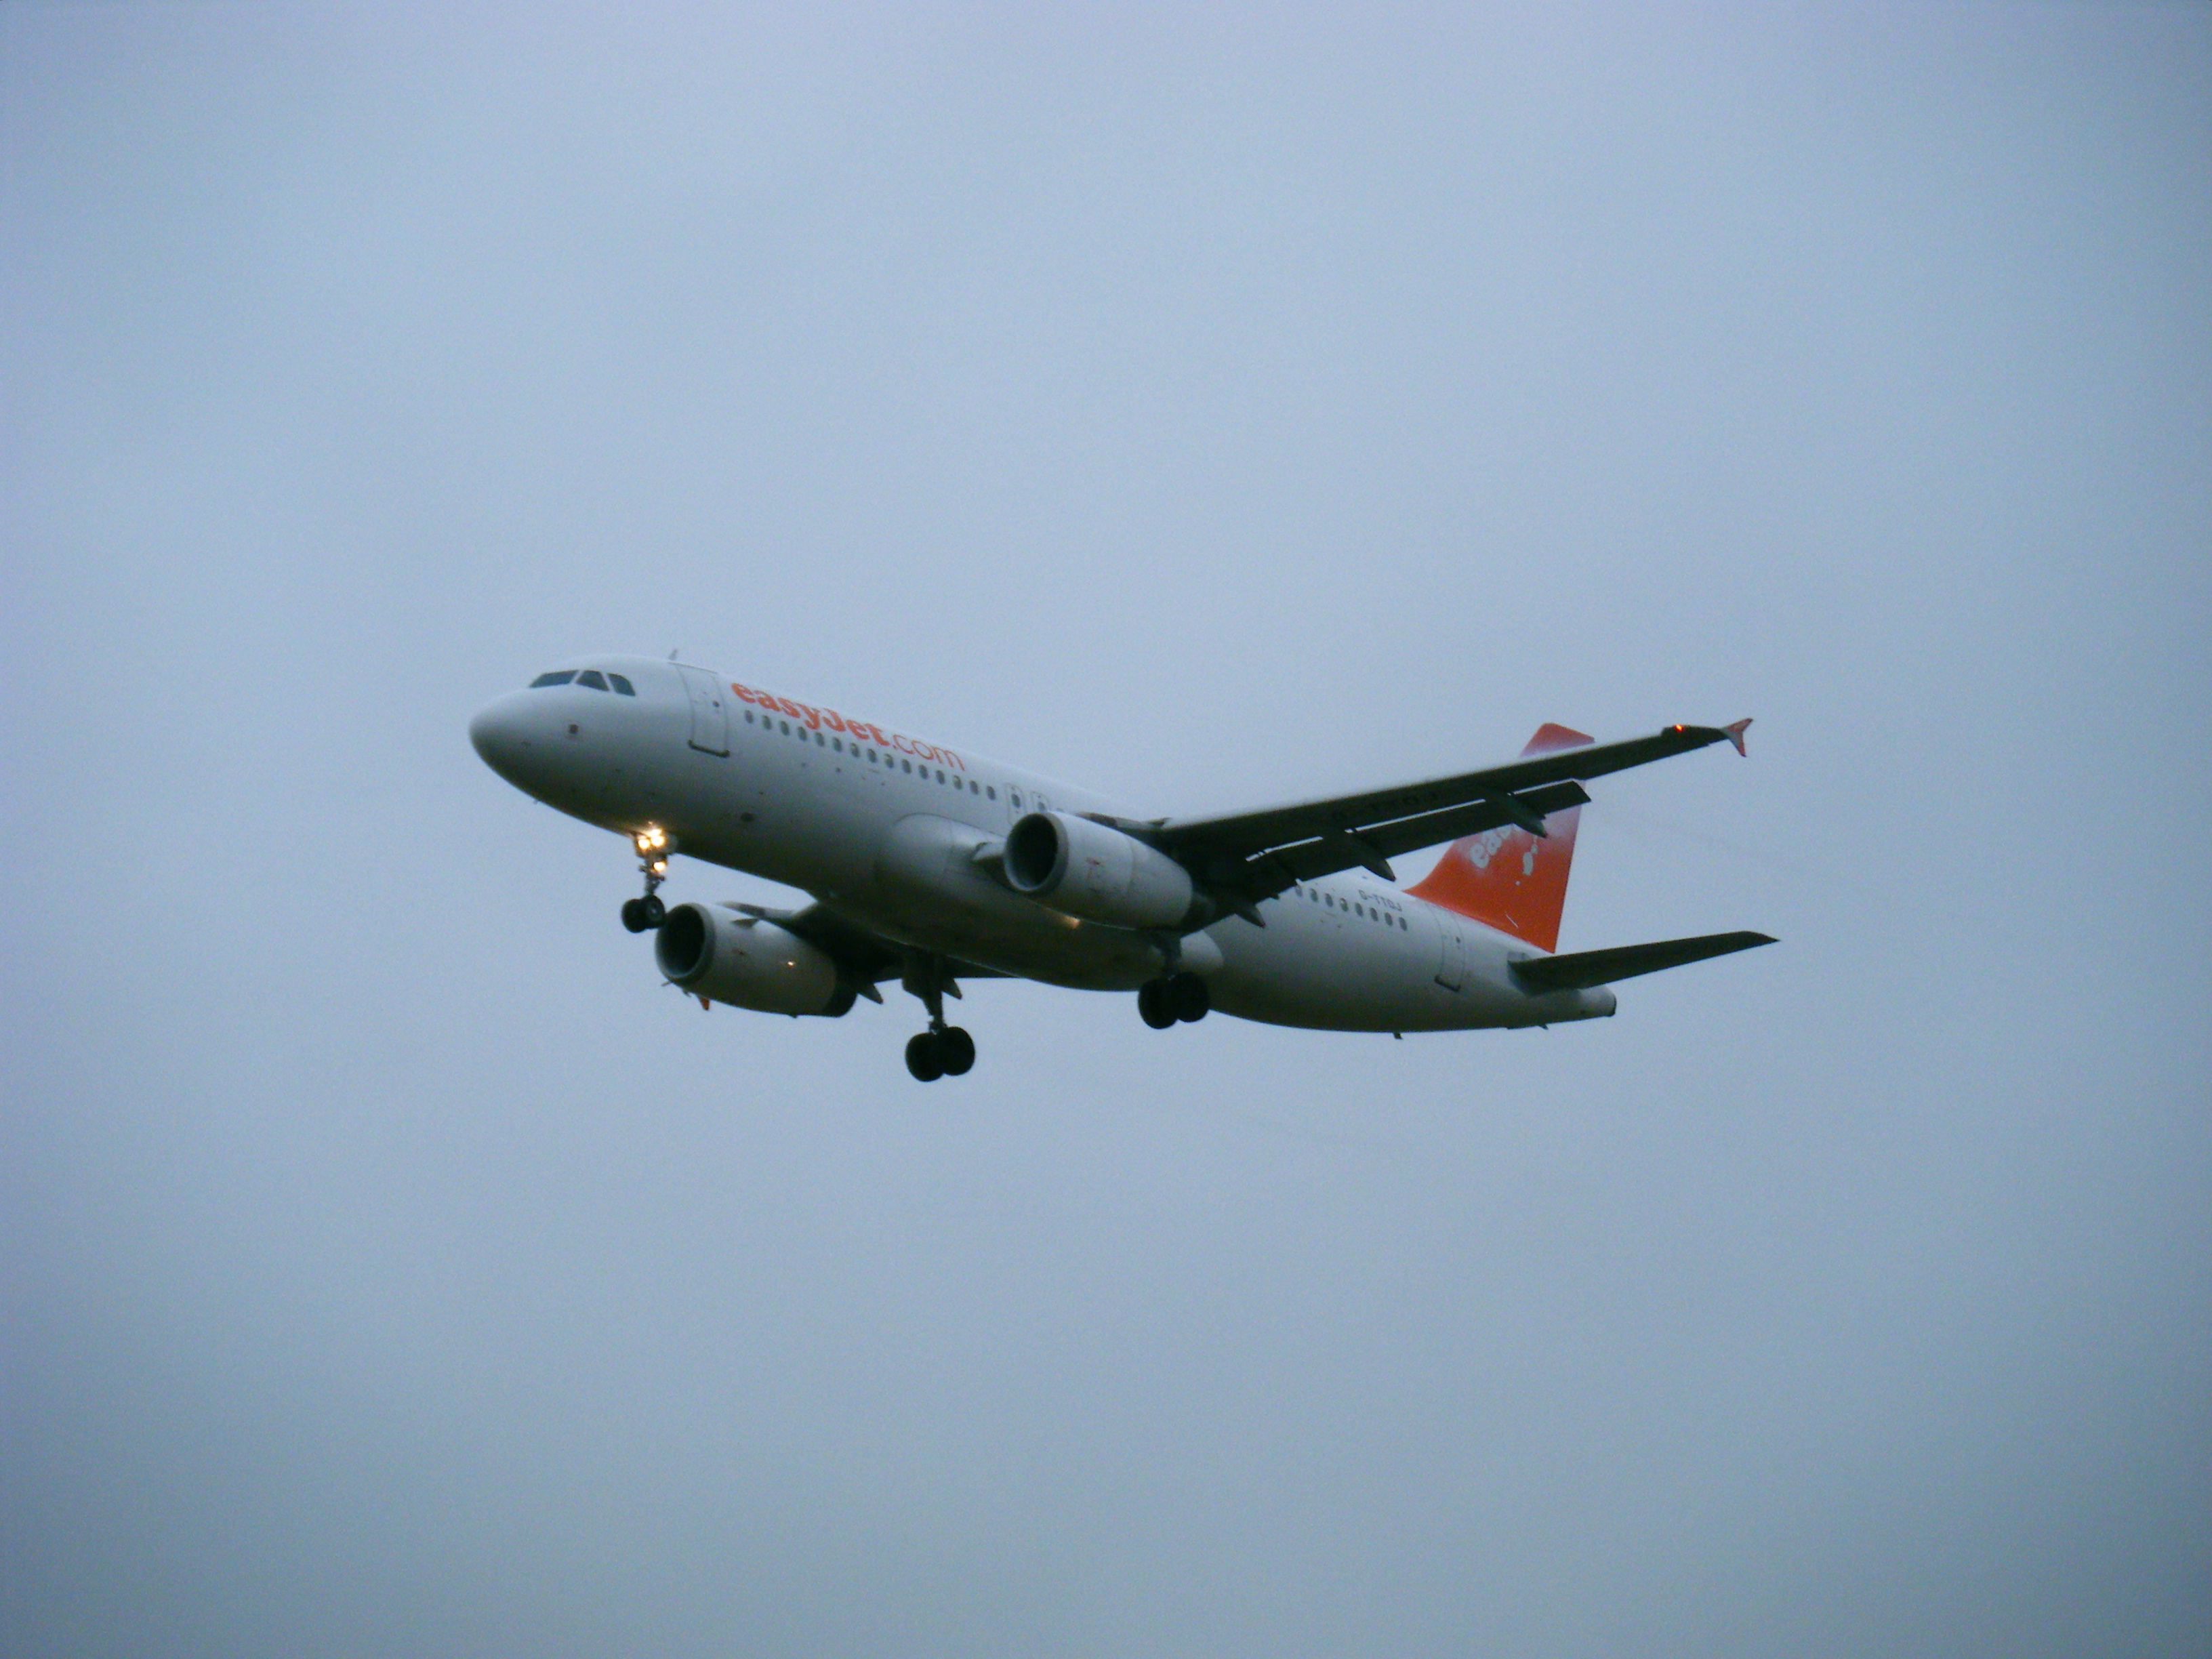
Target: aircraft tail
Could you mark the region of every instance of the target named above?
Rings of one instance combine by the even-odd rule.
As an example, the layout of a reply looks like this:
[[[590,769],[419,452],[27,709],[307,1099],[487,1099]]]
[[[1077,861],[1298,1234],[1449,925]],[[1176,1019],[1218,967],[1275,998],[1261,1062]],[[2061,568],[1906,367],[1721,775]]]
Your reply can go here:
[[[1540,838],[1519,827],[1501,827],[1454,842],[1425,878],[1407,890],[1410,895],[1487,925],[1548,952],[1555,949],[1565,897],[1580,810],[1577,805],[1548,815],[1543,821],[1547,834]],[[1594,738],[1561,726],[1548,723],[1540,727],[1522,752],[1524,757],[1591,744]]]

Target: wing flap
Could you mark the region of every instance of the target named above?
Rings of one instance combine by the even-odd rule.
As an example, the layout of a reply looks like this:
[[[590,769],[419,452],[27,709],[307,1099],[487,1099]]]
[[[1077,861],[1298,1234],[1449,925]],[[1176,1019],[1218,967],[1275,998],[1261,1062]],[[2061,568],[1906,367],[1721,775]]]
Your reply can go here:
[[[1271,896],[1294,881],[1311,880],[1352,866],[1375,867],[1359,854],[1363,848],[1384,860],[1446,842],[1536,818],[1588,802],[1588,794],[1572,781],[1539,787],[1506,800],[1493,797],[1358,830],[1357,836],[1323,836],[1273,850],[1252,862],[1252,882],[1260,897]]]
[[[1772,937],[1753,932],[1740,931],[1537,958],[1512,963],[1512,976],[1525,989],[1534,993],[1588,988],[1729,953],[1777,943]]]
[[[1583,781],[1736,738],[1729,729],[1678,725],[1644,737],[1540,753],[1480,770],[1358,793],[1249,811],[1165,822],[1143,830],[1145,837],[1174,855],[1224,848],[1243,855],[1349,831],[1374,841],[1371,827],[1473,805],[1489,799],[1503,803],[1540,786]],[[1519,822],[1516,805],[1496,823]]]

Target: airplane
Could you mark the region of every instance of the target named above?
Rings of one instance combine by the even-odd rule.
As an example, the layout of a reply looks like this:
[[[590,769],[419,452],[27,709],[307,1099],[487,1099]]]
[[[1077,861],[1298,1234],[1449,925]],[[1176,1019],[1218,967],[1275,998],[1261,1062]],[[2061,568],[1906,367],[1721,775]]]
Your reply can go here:
[[[923,1004],[928,1024],[905,1048],[909,1073],[925,1082],[970,1071],[975,1044],[944,1012],[964,978],[1022,977],[1071,988],[1133,993],[1143,1023],[1159,1030],[1219,1012],[1277,1025],[1376,1034],[1539,1026],[1613,1015],[1616,981],[1776,942],[1761,933],[1734,932],[1560,955],[1554,951],[1587,781],[1725,741],[1744,754],[1747,720],[1720,727],[1683,725],[1609,744],[1547,723],[1513,762],[1440,778],[1246,811],[1139,818],[1078,788],[675,659],[581,657],[492,701],[469,724],[473,747],[494,772],[535,799],[628,840],[644,886],[620,913],[632,933],[651,932],[663,977],[701,1001],[782,1015],[841,1017],[893,979]],[[813,902],[793,910],[744,902],[665,904],[657,891],[676,854],[805,890]],[[1401,889],[1390,860],[1447,842],[1425,878]]]

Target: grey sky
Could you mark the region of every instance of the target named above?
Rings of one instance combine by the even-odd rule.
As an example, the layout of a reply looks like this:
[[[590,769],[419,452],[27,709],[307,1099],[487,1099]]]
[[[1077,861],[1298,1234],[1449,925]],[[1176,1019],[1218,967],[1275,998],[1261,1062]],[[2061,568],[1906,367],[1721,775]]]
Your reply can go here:
[[[2182,1654],[2212,1648],[2212,1139],[2208,1128],[2207,638],[2212,591],[2212,10],[2192,5],[1717,11],[566,9],[18,4],[0,7],[0,353],[7,860],[0,1644],[11,1655]],[[1634,983],[1595,1027],[1376,1042],[1210,1022],[1158,1036],[1121,1000],[984,984],[962,1010],[983,1058],[957,1087],[905,1078],[910,1000],[827,1023],[697,1011],[614,919],[634,882],[622,848],[508,790],[468,750],[469,713],[564,654],[673,647],[748,678],[1176,812],[1404,778],[1509,755],[1546,718],[1602,735],[1755,714],[1750,763],[1709,752],[1604,783],[1584,821],[1563,949],[1753,926],[1783,946]],[[763,883],[678,864],[672,897],[767,896]]]

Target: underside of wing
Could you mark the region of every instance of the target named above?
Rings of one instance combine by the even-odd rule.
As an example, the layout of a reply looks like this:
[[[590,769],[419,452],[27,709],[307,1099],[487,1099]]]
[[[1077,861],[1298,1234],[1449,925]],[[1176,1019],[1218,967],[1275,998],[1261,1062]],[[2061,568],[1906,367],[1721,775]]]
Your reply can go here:
[[[1208,885],[1252,902],[1271,896],[1297,883],[1357,866],[1392,880],[1391,857],[1510,824],[1541,837],[1545,817],[1588,801],[1583,781],[1726,741],[1741,749],[1744,721],[1723,728],[1676,725],[1646,737],[1528,755],[1515,762],[1443,778],[1246,812],[1145,823],[1115,820],[1116,826],[1168,853]]]
[[[739,914],[773,922],[825,951],[864,995],[879,1002],[882,997],[872,988],[878,982],[902,977],[909,964],[907,947],[817,902],[795,910],[731,902],[724,907]],[[947,964],[951,978],[1003,977],[1000,971],[955,960]],[[951,987],[957,996],[957,984]]]

